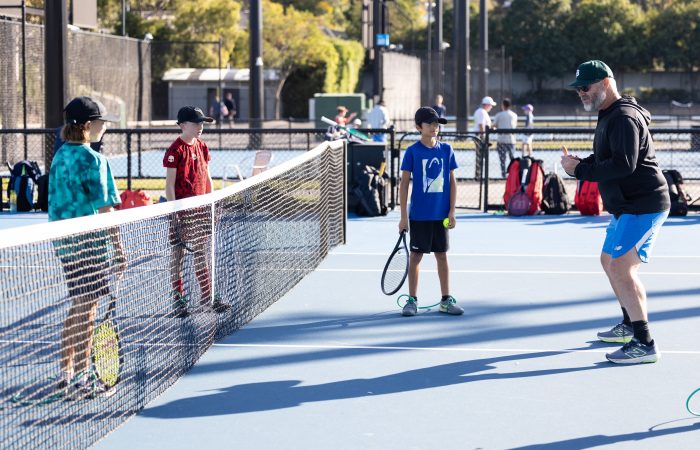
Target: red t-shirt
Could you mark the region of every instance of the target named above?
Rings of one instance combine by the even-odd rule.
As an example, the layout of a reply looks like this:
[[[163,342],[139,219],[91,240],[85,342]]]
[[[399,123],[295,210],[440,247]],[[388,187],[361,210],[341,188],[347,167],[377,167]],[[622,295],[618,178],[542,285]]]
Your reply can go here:
[[[191,146],[178,137],[167,150],[164,155],[163,164],[165,168],[176,168],[177,172],[175,182],[175,195],[176,199],[180,199],[205,194],[207,193],[208,175],[208,162],[211,158],[207,145],[197,138]]]

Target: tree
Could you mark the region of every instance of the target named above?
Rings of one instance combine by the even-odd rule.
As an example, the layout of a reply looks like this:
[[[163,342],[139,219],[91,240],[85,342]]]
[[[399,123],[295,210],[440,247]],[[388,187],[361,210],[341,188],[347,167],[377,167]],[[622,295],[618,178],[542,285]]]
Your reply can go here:
[[[616,71],[636,70],[649,67],[650,59],[646,51],[646,44],[648,37],[646,18],[641,8],[627,0],[581,0],[571,13],[566,24],[565,28],[574,58],[577,63],[593,59],[605,60]]]
[[[541,89],[546,78],[560,76],[568,71],[574,63],[567,37],[562,27],[570,10],[569,0],[518,0],[511,3],[503,17],[503,42],[512,56],[514,69],[524,72],[533,83],[537,91]]]

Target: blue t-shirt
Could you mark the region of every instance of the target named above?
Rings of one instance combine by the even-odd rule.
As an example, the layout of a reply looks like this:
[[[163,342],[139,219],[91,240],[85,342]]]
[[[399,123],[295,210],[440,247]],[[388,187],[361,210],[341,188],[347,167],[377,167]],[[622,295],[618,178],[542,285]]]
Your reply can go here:
[[[450,207],[450,173],[458,167],[456,161],[454,152],[450,144],[438,141],[435,147],[429,148],[419,141],[406,148],[400,170],[411,172],[413,183],[409,214],[409,219],[421,221],[442,220],[448,216]]]

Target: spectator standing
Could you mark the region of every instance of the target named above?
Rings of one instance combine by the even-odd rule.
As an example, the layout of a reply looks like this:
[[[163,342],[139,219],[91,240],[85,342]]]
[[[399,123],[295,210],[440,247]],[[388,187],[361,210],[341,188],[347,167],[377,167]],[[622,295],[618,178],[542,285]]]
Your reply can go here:
[[[509,155],[509,161],[513,159],[513,155],[515,150],[516,138],[514,134],[508,133],[497,133],[497,150],[499,157],[502,177],[506,178],[506,155]],[[493,124],[495,129],[515,129],[517,126],[517,115],[511,109],[511,100],[508,98],[503,98],[501,106],[502,110],[495,115]]]
[[[522,139],[522,156],[532,156],[532,150],[533,134],[523,134]],[[534,128],[534,116],[533,114],[534,108],[532,104],[527,104],[521,108],[525,114],[525,128]]]
[[[492,125],[491,119],[488,112],[496,105],[495,101],[489,96],[485,96],[482,100],[480,106],[475,110],[474,117],[475,124],[474,125],[473,131],[478,134],[480,139],[484,140],[486,128]],[[475,178],[478,179],[481,177],[482,169],[482,162],[485,148],[479,147],[476,149]]]
[[[367,115],[367,120],[370,128],[377,129],[388,128],[390,124],[388,110],[383,99],[380,99],[374,106]],[[373,141],[378,142],[386,142],[386,135],[383,133],[375,133],[372,137]]]

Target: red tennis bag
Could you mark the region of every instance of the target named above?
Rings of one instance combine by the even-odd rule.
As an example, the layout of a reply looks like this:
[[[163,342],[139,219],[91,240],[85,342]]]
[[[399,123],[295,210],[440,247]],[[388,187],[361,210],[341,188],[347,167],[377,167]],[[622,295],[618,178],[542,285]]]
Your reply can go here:
[[[542,166],[543,161],[527,157],[512,159],[508,167],[504,197],[504,204],[507,209],[512,196],[521,191],[524,191],[530,200],[530,207],[526,213],[528,215],[533,215],[540,209],[540,205],[543,199],[544,173]]]
[[[153,204],[151,197],[145,192],[139,189],[135,191],[125,190],[120,194],[121,202],[119,209],[128,209],[136,207],[144,206]]]
[[[600,215],[604,208],[597,182],[593,182],[584,180],[578,180],[575,198],[575,205],[581,215]]]

